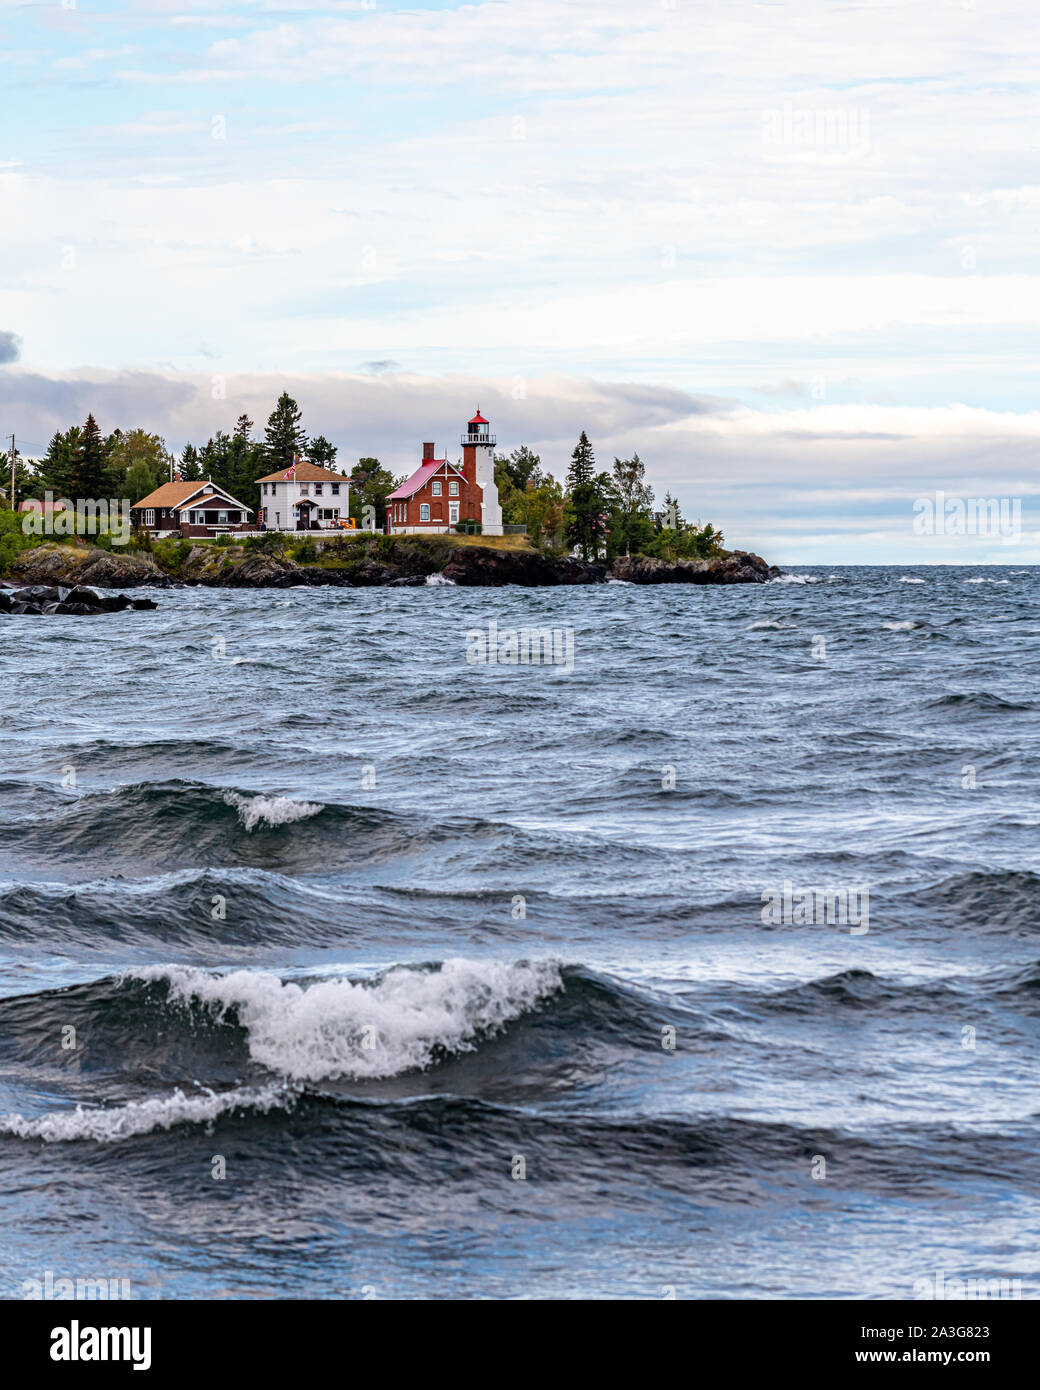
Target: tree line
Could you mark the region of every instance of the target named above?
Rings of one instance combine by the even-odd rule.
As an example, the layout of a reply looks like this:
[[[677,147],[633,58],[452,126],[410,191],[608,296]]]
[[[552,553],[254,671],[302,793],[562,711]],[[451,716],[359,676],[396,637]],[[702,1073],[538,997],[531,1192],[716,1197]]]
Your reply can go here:
[[[540,457],[524,445],[509,456],[495,456],[495,474],[505,524],[523,524],[532,543],[557,550],[572,549],[586,559],[639,553],[667,559],[709,557],[723,547],[724,536],[711,525],[691,525],[682,518],[677,500],[667,491],[660,511],[655,508],[655,495],[646,478],[645,465],[636,453],[630,459],[615,458],[611,471],[597,470],[593,447],[584,430],[573,452],[564,485],[542,470]]]
[[[16,503],[51,491],[56,498],[126,498],[139,502],[179,471],[184,482],[210,479],[255,512],[261,505],[259,478],[290,467],[296,454],[337,472],[337,447],[321,435],[308,438],[298,403],[283,391],[258,438],[253,421],[242,413],[230,432],[219,430],[202,446],[186,443],[177,461],[160,436],[140,428],[103,435],[91,413],[83,425],[55,432],[44,457],[29,464],[16,455]],[[666,558],[711,556],[723,545],[723,536],[710,525],[691,525],[682,519],[677,501],[667,492],[659,510],[640,456],[614,460],[611,470],[598,470],[591,442],[582,431],[562,484],[543,468],[540,457],[523,444],[510,455],[495,455],[495,476],[505,524],[524,526],[533,545],[560,552],[573,550],[586,559],[638,553]],[[366,504],[373,506],[377,528],[383,528],[387,497],[401,482],[374,457],[363,457],[349,473],[351,510],[359,519]],[[2,488],[2,505],[7,506],[7,487]]]
[[[44,457],[30,464],[16,455],[16,503],[50,492],[57,498],[128,498],[137,503],[179,472],[183,481],[211,480],[255,512],[262,505],[258,479],[290,467],[296,454],[318,465],[337,472],[337,447],[320,434],[308,439],[299,405],[287,392],[281,393],[260,437],[254,437],[254,422],[245,414],[240,415],[231,431],[218,430],[203,446],[186,443],[177,461],[160,436],[140,428],[103,435],[91,413],[83,425],[55,432]],[[385,498],[400,482],[375,458],[361,458],[350,476],[352,505],[374,504],[379,521],[385,511]],[[5,487],[2,500],[6,506],[8,495]]]

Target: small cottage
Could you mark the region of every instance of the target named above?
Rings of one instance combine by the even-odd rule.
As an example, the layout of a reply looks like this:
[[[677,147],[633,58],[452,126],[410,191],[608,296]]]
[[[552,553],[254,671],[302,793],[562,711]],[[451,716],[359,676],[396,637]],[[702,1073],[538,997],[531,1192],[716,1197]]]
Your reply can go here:
[[[164,484],[131,507],[132,524],[157,536],[176,534],[186,537],[208,537],[230,532],[252,530],[252,510],[233,497],[226,490],[210,481],[182,481],[178,474],[173,481]]]

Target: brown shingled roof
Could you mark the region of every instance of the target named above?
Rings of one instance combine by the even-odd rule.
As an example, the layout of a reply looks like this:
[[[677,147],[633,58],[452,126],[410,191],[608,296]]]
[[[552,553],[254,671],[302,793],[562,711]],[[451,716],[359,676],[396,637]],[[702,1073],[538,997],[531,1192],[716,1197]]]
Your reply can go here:
[[[301,481],[305,482],[318,481],[345,482],[346,478],[344,474],[327,470],[304,459],[297,465],[295,474],[293,479],[287,479],[288,469],[284,469],[256,480],[258,482]]]
[[[150,507],[167,508],[187,500],[187,498],[203,489],[210,489],[213,485],[204,480],[167,482],[138,502],[133,504],[133,508]]]
[[[131,510],[146,508],[181,508],[192,498],[207,499],[216,492],[234,508],[249,510],[225,489],[207,480],[197,480],[188,482],[167,482],[140,501],[133,504]]]

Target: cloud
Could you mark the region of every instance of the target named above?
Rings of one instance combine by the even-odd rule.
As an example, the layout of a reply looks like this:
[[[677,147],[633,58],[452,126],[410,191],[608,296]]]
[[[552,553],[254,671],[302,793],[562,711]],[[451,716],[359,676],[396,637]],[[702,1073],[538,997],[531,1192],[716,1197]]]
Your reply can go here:
[[[0,330],[0,364],[7,364],[19,360],[21,347],[21,339],[12,332]]]

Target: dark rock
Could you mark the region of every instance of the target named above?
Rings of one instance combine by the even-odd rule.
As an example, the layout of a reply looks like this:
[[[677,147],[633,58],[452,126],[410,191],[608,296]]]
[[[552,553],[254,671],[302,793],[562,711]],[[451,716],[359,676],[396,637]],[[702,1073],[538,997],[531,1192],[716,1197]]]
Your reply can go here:
[[[60,601],[63,595],[60,589],[52,586],[33,585],[18,590],[15,596],[16,600],[21,602],[41,604]]]
[[[261,552],[254,552],[246,555],[239,565],[222,568],[212,583],[219,587],[284,587],[288,584],[307,582],[301,578],[304,572],[293,561],[281,560]]]
[[[23,585],[57,585],[70,586],[88,584],[105,588],[122,589],[141,586],[170,587],[173,581],[160,570],[150,554],[122,554],[83,545],[61,545],[48,543],[19,553],[11,560],[9,568],[11,575]]]
[[[28,615],[42,615],[43,609],[40,605],[27,602],[21,602],[15,601],[10,610],[11,614]]]
[[[770,567],[761,557],[748,552],[734,551],[706,560],[682,560],[670,561],[643,556],[618,557],[611,563],[610,578],[640,584],[683,583],[708,584],[763,583],[780,574],[776,567]]]
[[[45,611],[61,615],[100,616],[103,610],[92,605],[80,602],[63,601],[55,605],[49,605]]]
[[[144,586],[169,587],[170,580],[157,566],[151,555],[143,554],[118,554],[97,550],[90,554],[87,561],[75,574],[76,583],[89,583],[103,588],[120,589]]]
[[[152,600],[144,598],[136,598],[131,601],[132,610],[153,610],[159,606]]]
[[[63,602],[85,604],[97,608],[102,607],[102,598],[97,592],[82,585],[76,585],[63,595]]]
[[[109,595],[103,596],[100,600],[100,606],[103,612],[116,612],[123,611],[131,606],[132,601],[124,592],[116,595]]]
[[[479,547],[466,547],[453,550],[441,574],[461,586],[494,586],[510,584],[526,586],[591,584],[603,582],[606,572],[604,566],[567,557],[561,558],[549,557],[533,551],[510,551]]]

